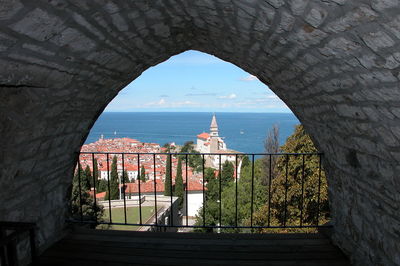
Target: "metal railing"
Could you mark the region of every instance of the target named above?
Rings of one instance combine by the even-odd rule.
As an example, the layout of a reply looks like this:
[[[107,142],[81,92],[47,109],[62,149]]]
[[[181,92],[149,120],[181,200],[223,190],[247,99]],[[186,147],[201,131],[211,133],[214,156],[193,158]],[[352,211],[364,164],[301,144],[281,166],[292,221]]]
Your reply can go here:
[[[6,222],[2,221],[0,224],[0,265],[9,266],[19,265],[19,261],[22,257],[18,254],[17,247],[18,243],[23,241],[25,235],[26,240],[26,234],[28,234],[30,249],[30,254],[31,256],[29,265],[37,265],[37,261],[35,239],[35,230],[36,226],[34,223],[16,222]]]
[[[194,228],[217,229],[250,229],[283,228],[318,228],[323,226],[320,221],[321,201],[322,167],[321,163],[322,153],[281,153],[277,154],[259,153],[250,154],[238,153],[157,153],[79,152],[79,161],[82,166],[89,166],[92,172],[91,178],[94,185],[91,189],[91,196],[94,216],[89,217],[84,213],[88,206],[84,207],[84,191],[82,183],[82,171],[78,170],[74,173],[78,180],[79,198],[77,203],[79,211],[68,221],[79,223],[140,226],[160,228]],[[96,175],[94,169],[100,166],[107,171],[105,181],[107,185],[106,194],[110,195],[112,187],[111,172],[111,159],[116,156],[119,167],[119,203],[123,208],[123,217],[122,221],[113,220],[113,205],[116,201],[109,196],[103,203],[104,212],[102,218],[98,217],[99,201],[96,196],[100,174],[100,170]],[[234,221],[230,223],[224,223],[223,218],[224,203],[222,198],[224,186],[222,178],[224,159],[232,163],[234,170],[231,178],[234,194]],[[202,194],[202,207],[198,210],[196,223],[189,223],[188,208],[190,202],[188,198],[190,182],[188,176],[189,171],[195,172],[197,183],[201,184],[201,189],[197,192]],[[216,222],[209,223],[206,216],[209,200],[209,184],[212,180],[207,180],[204,173],[211,161],[219,163],[211,166],[216,173],[213,181],[217,183],[218,207]],[[242,165],[247,159],[247,167],[250,171],[248,183],[250,187],[245,191],[249,200],[250,209],[246,218],[239,218],[239,207],[238,190],[241,185],[240,180],[244,174]],[[185,203],[183,208],[179,209],[178,198],[173,195],[175,177],[172,170],[176,165],[176,160],[179,156],[183,161],[182,175],[184,183],[182,199]],[[262,186],[265,194],[264,202],[265,210],[263,223],[254,220],[254,214],[260,207],[255,204],[256,183],[259,184],[262,177],[265,182]],[[134,182],[138,189],[133,193],[127,193],[127,186],[129,179],[126,175],[126,167],[127,161],[137,166],[137,177]],[[139,178],[142,164],[151,165],[152,178],[145,183],[152,183],[152,191],[143,190],[144,182]],[[132,205],[132,194],[138,198],[137,203],[139,217],[138,222],[129,222],[129,215],[126,210]],[[281,212],[277,214],[273,213],[274,195],[278,190],[275,182],[279,177],[281,181],[281,200],[279,204]],[[314,217],[305,218],[305,202],[313,197]],[[296,217],[291,217],[289,197],[298,199],[299,204]],[[144,201],[153,206],[154,210],[153,218],[143,218]],[[163,197],[163,192],[158,189],[158,184],[164,184],[168,177],[171,194]],[[293,191],[289,191],[294,177],[301,186],[297,194],[293,196]],[[192,156],[200,156],[201,164],[195,169],[189,165]],[[167,211],[168,222],[159,219],[161,209]],[[307,187],[307,178],[312,175],[316,181],[312,184],[313,190]],[[160,173],[155,169],[160,168],[160,162],[164,168],[171,168],[167,177],[165,171]],[[262,160],[261,174],[256,172],[257,159]],[[160,197],[165,204],[167,196],[169,201],[167,206],[160,207]],[[296,164],[295,174],[290,172],[291,163]],[[272,220],[273,216],[278,217],[278,222]],[[311,159],[313,163],[311,168],[308,163]],[[276,168],[282,169],[278,174]],[[179,215],[183,211],[185,216]],[[141,200],[144,195],[146,200]],[[87,159],[81,159],[83,155]],[[168,160],[169,165],[165,165]]]

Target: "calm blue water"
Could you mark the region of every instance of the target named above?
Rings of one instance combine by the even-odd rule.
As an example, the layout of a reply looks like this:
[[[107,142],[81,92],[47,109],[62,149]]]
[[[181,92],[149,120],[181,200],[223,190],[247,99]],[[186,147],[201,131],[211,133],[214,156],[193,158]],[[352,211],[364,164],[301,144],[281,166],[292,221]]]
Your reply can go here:
[[[197,112],[159,112],[113,113],[103,113],[99,118],[91,130],[85,143],[91,143],[97,141],[102,133],[105,138],[127,137],[137,139],[143,142],[153,142],[162,145],[169,142],[173,142],[180,144],[190,140],[196,142],[196,135],[205,132],[209,132],[209,128],[211,121],[212,113]],[[278,124],[280,131],[280,143],[283,144],[288,136],[292,134],[294,130],[294,126],[300,123],[294,114],[280,113],[216,113],[220,136],[224,137],[228,148],[247,153],[257,153],[264,152],[263,147],[263,143],[267,133],[273,124]]]

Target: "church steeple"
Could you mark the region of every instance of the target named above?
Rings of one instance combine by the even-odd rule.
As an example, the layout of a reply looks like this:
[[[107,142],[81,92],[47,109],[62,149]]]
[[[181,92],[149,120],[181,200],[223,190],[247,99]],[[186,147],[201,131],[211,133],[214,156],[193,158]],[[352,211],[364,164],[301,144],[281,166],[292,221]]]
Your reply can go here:
[[[217,137],[219,136],[218,129],[218,125],[217,123],[215,114],[213,114],[213,115],[210,127],[210,133],[211,137]]]

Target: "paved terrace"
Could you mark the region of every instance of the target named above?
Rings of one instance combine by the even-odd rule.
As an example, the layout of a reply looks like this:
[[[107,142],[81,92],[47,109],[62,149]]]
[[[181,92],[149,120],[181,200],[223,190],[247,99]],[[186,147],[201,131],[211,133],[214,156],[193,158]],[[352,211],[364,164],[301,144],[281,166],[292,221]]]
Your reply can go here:
[[[347,259],[339,249],[331,244],[330,240],[321,234],[226,234],[174,233],[160,233],[75,229],[75,230],[44,252],[40,258],[41,265],[142,265],[280,265],[302,265],[306,266],[337,265],[350,265]]]

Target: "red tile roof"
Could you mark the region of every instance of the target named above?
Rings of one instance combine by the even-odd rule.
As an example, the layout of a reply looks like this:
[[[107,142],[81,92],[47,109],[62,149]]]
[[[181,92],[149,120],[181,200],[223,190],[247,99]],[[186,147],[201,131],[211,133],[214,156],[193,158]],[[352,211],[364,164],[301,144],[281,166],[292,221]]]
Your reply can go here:
[[[154,193],[154,183],[153,179],[148,181],[140,183],[140,189],[141,193]],[[198,180],[189,180],[188,191],[202,191],[203,189],[203,184]],[[125,186],[125,193],[127,194],[134,193],[138,193],[139,191],[139,183],[137,182],[135,183],[126,183]],[[160,180],[156,180],[156,192],[164,192],[164,183]]]
[[[202,133],[198,135],[197,134],[197,138],[198,138],[202,139],[207,140],[210,136],[208,133],[204,132]]]
[[[96,193],[96,199],[104,199],[106,195],[106,192],[99,192],[101,193]],[[88,192],[91,197],[93,197],[94,191],[92,190]]]

